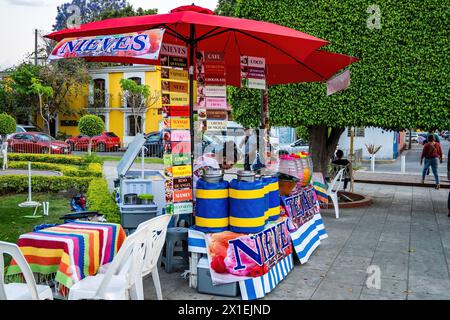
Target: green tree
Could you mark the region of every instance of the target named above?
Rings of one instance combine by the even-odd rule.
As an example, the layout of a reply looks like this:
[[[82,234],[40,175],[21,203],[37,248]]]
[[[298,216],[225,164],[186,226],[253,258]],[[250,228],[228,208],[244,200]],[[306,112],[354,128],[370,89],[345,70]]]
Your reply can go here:
[[[43,85],[41,80],[32,77],[32,83],[30,87],[30,91],[38,96],[39,102],[39,112],[45,124],[44,127],[44,133],[45,131],[48,135],[50,131],[50,114],[49,105],[48,101],[54,96],[54,92],[52,87]],[[49,148],[49,153],[51,152],[51,148]]]
[[[351,66],[352,82],[349,89],[326,97],[326,86],[322,83],[310,83],[274,86],[269,88],[270,121],[272,125],[297,127],[302,126],[308,127],[315,171],[324,171],[343,131],[349,126],[371,126],[395,130],[418,128],[425,130],[450,128],[450,79],[448,34],[450,24],[447,3],[439,1],[407,0],[403,1],[380,0],[375,3],[380,7],[371,7],[373,1],[365,0],[343,1],[317,0],[266,1],[254,0],[237,0],[231,15],[244,18],[267,21],[293,28],[330,41],[325,50],[356,56],[363,60]],[[255,90],[230,88],[229,101],[233,108],[233,117],[245,126],[257,126],[259,117],[259,92]],[[228,4],[233,1],[221,1]]]
[[[2,104],[8,108],[4,111],[7,111],[16,118],[26,117],[31,119],[36,114],[38,102],[37,96],[32,93],[30,87],[31,87],[33,78],[39,78],[42,67],[26,63],[23,63],[16,68],[8,71],[11,72],[9,76],[3,80],[3,86],[6,94],[2,96]]]
[[[139,117],[144,117],[148,110],[150,106],[154,105],[158,100],[160,96],[159,92],[155,91],[153,93],[148,85],[142,85],[137,83],[131,79],[123,79],[119,82],[128,107],[132,109],[133,115],[135,122],[136,133],[143,133],[144,130],[139,122]]]
[[[87,105],[86,87],[91,79],[87,66],[87,63],[81,59],[67,59],[63,60],[57,61],[43,68],[40,73],[40,77],[45,84],[52,87],[54,93],[53,98],[48,101],[48,111],[50,116],[49,120],[53,119],[58,115],[72,116],[80,112],[72,108],[73,102],[77,99],[82,99]]]
[[[2,142],[2,145],[5,140],[6,135],[16,132],[16,123],[15,119],[11,116],[5,113],[0,113],[0,138]]]
[[[89,137],[88,150],[88,155],[91,156],[92,152],[92,137],[99,135],[105,130],[105,124],[101,118],[95,115],[85,115],[79,120],[78,129],[80,133]]]
[[[159,13],[157,9],[144,9],[140,7],[136,9],[131,5],[127,5],[127,6],[121,9],[109,9],[104,11],[97,17],[93,20],[96,21],[103,20],[113,18],[127,17],[136,16],[150,15]]]
[[[216,14],[226,16],[233,16],[234,14],[236,4],[237,0],[218,0],[218,4],[216,9],[215,12]]]

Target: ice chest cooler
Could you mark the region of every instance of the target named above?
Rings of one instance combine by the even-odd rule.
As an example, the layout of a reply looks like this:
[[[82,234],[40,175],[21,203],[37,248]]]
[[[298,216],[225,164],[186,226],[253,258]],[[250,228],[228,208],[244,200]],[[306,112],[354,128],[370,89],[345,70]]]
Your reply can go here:
[[[121,223],[124,229],[136,229],[140,223],[151,219],[157,216],[158,212],[158,206],[155,204],[151,204],[147,205],[123,205],[120,207],[121,219]]]
[[[239,292],[239,283],[237,282],[232,283],[228,284],[218,285],[214,286],[212,282],[210,269],[207,257],[202,257],[199,262],[197,266],[197,289],[199,293],[203,293],[207,294],[232,297],[238,296]]]

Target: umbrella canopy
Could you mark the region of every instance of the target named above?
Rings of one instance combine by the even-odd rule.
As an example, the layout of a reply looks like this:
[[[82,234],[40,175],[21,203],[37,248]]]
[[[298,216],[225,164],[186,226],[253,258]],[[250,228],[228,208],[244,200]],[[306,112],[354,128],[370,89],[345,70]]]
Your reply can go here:
[[[135,32],[158,28],[165,28],[164,42],[173,44],[186,45],[190,48],[195,46],[196,50],[205,51],[224,52],[227,74],[227,85],[240,86],[240,55],[263,57],[266,59],[268,85],[305,82],[325,81],[341,69],[359,59],[344,55],[317,50],[329,42],[296,30],[265,22],[214,15],[211,10],[192,5],[177,8],[166,14],[162,14],[110,19],[84,24],[78,28],[61,30],[50,34],[45,37],[58,41],[67,38],[119,34]],[[86,57],[86,61],[96,61],[145,64],[158,64],[158,61],[138,59],[131,57]]]

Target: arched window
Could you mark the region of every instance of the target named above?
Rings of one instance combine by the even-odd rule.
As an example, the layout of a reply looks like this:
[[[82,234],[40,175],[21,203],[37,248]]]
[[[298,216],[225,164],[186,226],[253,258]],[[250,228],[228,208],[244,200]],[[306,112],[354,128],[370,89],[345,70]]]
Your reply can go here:
[[[105,103],[106,87],[106,83],[104,79],[94,79],[93,100],[94,105],[92,106],[95,108],[105,108]]]

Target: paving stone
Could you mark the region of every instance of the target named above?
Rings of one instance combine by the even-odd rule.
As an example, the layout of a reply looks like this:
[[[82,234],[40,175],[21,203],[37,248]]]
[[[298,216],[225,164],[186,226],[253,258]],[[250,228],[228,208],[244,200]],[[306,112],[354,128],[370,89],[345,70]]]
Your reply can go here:
[[[364,285],[366,281],[367,275],[366,270],[362,271],[359,267],[349,267],[333,266],[327,273],[324,278],[323,282],[333,282],[349,284],[356,285]]]
[[[407,295],[407,300],[450,300],[450,294],[442,293],[437,295],[433,294],[423,293],[412,293]]]
[[[366,285],[362,290],[362,296],[368,296],[360,299],[370,299],[371,296],[373,299],[392,300],[405,300],[407,296],[407,281],[405,280],[399,281],[401,280],[395,280],[391,279],[381,278],[380,281],[380,289],[373,288]]]
[[[438,279],[431,277],[410,275],[409,280],[409,290],[416,294],[423,294],[442,295],[446,296],[450,294],[450,279],[443,280],[445,279]]]
[[[349,268],[366,272],[368,266],[371,264],[371,258],[367,257],[360,256],[343,253],[339,255],[338,255],[332,266],[332,267],[345,268]]]
[[[312,297],[313,300],[354,300],[359,299],[362,290],[362,286],[355,285],[335,282],[329,281],[323,281],[320,285]]]
[[[376,244],[371,245],[367,246],[363,244],[358,245],[354,244],[356,245],[347,245],[342,249],[341,254],[356,255],[371,258],[373,257],[375,250]]]

